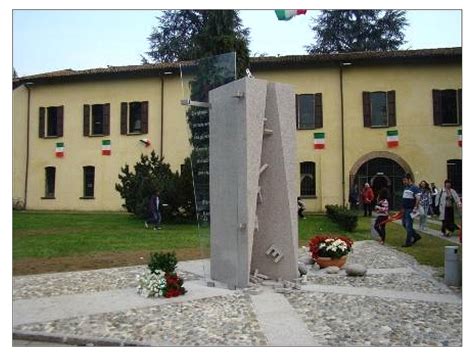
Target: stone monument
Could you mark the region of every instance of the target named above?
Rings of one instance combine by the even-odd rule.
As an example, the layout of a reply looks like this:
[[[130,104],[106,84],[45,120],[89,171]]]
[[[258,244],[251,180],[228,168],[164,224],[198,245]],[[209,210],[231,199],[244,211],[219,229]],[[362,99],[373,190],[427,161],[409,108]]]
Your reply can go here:
[[[297,187],[296,183],[295,110],[295,95],[292,86],[251,78],[243,78],[210,91],[209,98],[210,110],[209,145],[210,174],[211,258],[211,278],[227,284],[231,288],[248,286],[250,274],[256,271],[273,279],[293,280],[298,277],[297,255],[298,241],[296,195]]]

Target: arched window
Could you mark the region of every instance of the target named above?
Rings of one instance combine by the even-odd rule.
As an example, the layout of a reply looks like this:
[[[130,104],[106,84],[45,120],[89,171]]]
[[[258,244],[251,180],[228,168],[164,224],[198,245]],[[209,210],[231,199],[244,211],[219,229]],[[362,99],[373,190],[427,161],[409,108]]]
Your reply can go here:
[[[316,194],[316,183],[315,176],[316,168],[314,162],[300,162],[300,196],[310,196],[314,197]]]

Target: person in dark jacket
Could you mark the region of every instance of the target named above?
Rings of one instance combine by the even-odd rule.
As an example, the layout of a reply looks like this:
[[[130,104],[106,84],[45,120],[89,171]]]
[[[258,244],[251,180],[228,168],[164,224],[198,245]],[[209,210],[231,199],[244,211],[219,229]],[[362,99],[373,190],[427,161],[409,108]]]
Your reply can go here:
[[[158,190],[154,193],[153,193],[149,200],[148,207],[149,217],[145,222],[145,228],[149,228],[149,224],[154,224],[154,230],[161,229],[160,224],[161,222],[160,203],[159,191]]]

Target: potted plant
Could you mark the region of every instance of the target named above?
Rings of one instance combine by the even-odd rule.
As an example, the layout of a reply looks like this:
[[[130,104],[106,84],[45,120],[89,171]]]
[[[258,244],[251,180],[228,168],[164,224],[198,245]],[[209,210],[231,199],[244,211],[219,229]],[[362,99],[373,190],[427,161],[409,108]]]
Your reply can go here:
[[[352,249],[353,242],[351,239],[344,236],[321,235],[319,236],[314,236],[309,243],[309,247],[312,254],[312,257],[321,268],[332,266],[342,267],[345,263],[348,255]]]

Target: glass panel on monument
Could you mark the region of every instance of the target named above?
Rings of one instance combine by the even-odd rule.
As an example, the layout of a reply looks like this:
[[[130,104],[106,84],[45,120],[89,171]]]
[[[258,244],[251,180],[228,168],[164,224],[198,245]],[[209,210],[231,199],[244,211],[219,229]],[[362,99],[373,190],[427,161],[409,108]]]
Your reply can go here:
[[[209,156],[209,91],[232,81],[236,80],[236,53],[232,52],[200,59],[196,61],[180,64],[180,69],[182,92],[182,103],[186,108],[185,113],[189,136],[191,165],[192,169],[197,222],[197,236],[199,240],[201,261],[197,271],[207,281],[211,281],[210,274],[210,200],[209,169],[210,165]],[[235,238],[237,250],[238,230],[234,236],[227,236],[231,238]],[[229,265],[234,265],[236,260],[229,260]]]

